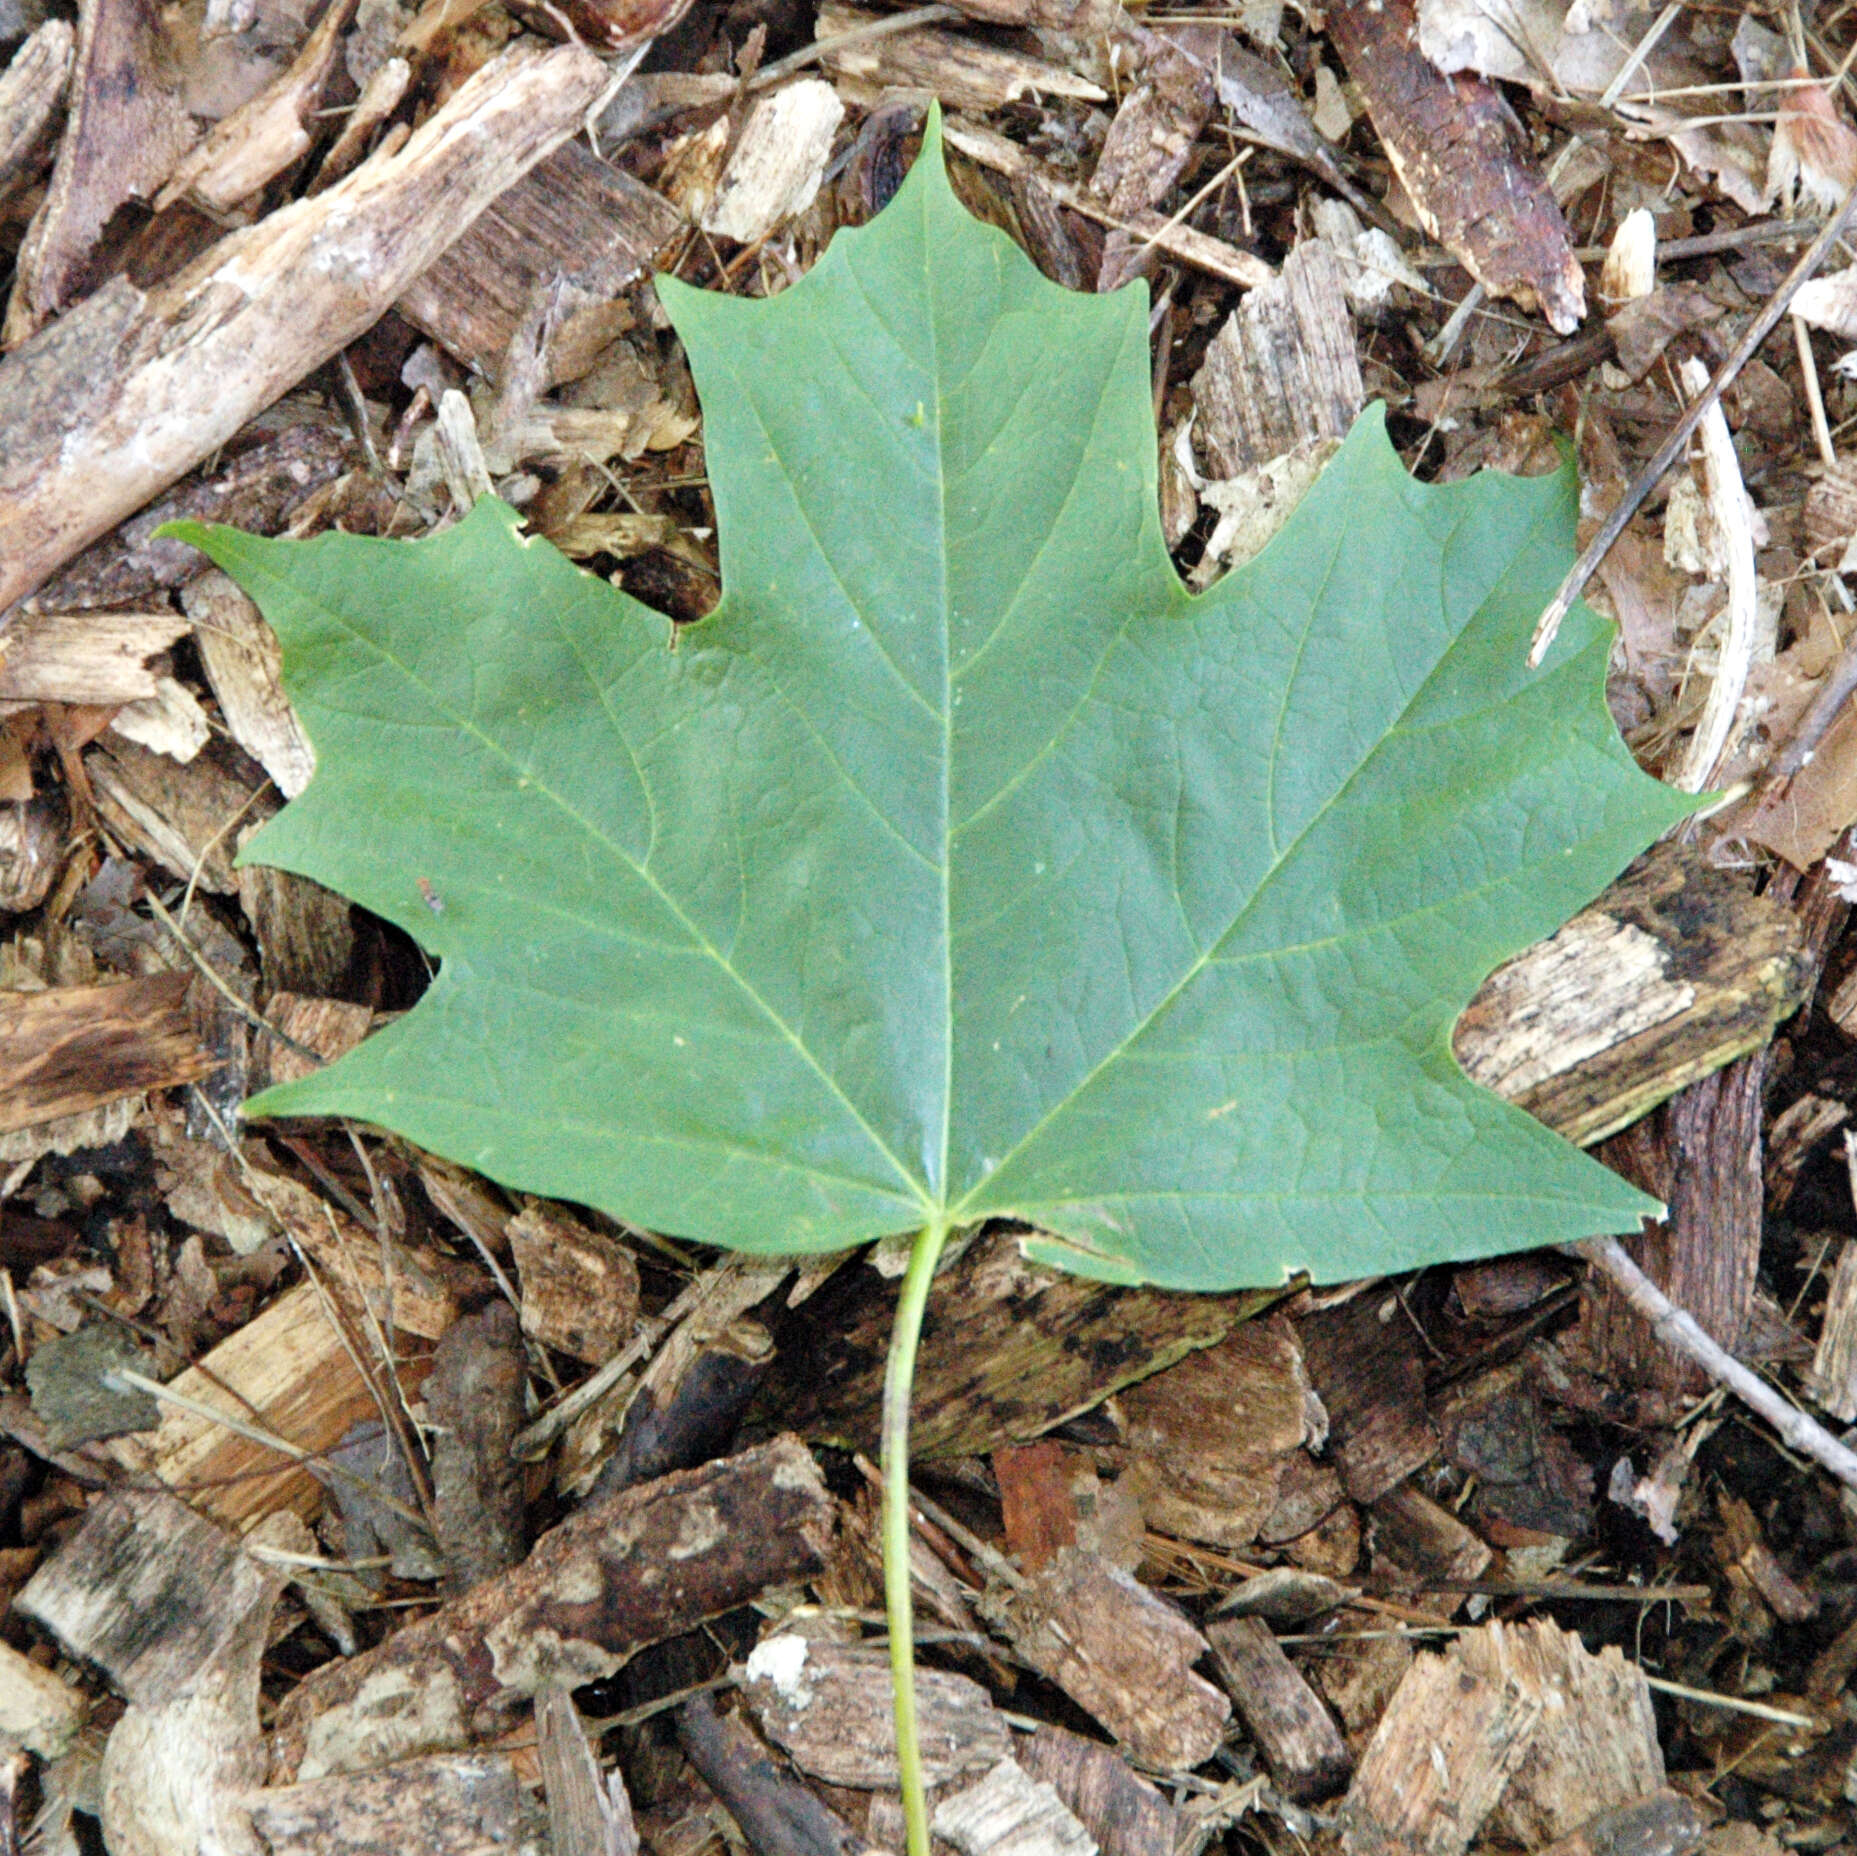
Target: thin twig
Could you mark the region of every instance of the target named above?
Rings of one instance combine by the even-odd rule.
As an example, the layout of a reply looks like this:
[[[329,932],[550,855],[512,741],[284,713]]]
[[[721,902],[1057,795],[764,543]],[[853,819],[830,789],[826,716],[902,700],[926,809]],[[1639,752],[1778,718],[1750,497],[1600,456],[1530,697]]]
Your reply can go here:
[[[1784,1442],[1803,1455],[1811,1457],[1849,1487],[1857,1490],[1857,1452],[1780,1396],[1769,1385],[1709,1336],[1691,1314],[1675,1305],[1640,1269],[1615,1237],[1589,1239],[1573,1247],[1575,1252],[1606,1274],[1628,1303],[1649,1322],[1660,1342],[1699,1365],[1713,1379],[1729,1388],[1774,1428]]]
[[[1636,476],[1567,575],[1538,622],[1526,661],[1532,669],[1541,663],[1568,611],[1641,504],[1679,455],[1699,421],[1778,324],[1800,287],[1815,273],[1842,234],[1857,202],[1857,186],[1854,182],[1838,208],[1713,375],[1706,390],[1693,399],[1647,465]]]

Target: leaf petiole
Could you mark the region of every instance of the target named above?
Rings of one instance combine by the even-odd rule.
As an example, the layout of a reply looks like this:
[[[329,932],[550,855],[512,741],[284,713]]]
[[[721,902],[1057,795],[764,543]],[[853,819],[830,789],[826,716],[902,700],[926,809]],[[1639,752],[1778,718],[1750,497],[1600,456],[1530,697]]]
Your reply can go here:
[[[883,1479],[882,1553],[900,1786],[904,1807],[908,1856],[930,1856],[930,1837],[917,1727],[910,1558],[909,1473],[908,1441],[910,1402],[917,1351],[928,1294],[949,1230],[948,1222],[938,1215],[922,1228],[914,1239],[893,1325],[886,1367],[882,1412],[881,1464]]]

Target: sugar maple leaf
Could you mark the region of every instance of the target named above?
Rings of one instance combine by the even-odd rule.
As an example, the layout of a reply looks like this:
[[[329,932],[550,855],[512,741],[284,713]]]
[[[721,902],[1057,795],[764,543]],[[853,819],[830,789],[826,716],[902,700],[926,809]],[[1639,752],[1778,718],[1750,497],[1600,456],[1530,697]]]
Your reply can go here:
[[[1264,555],[1196,599],[1175,578],[1157,523],[1144,293],[1067,294],[955,203],[931,125],[928,147],[892,205],[770,302],[661,287],[699,385],[726,592],[712,616],[682,630],[564,560],[494,500],[429,540],[269,542],[221,529],[184,532],[254,594],[284,643],[287,684],[319,757],[315,780],[247,853],[328,884],[415,935],[443,964],[418,1008],[329,1069],[256,1098],[253,1113],[355,1115],[503,1181],[701,1241],[789,1253],[1001,1215],[1038,1227],[1033,1253],[1089,1274],[1200,1289],[1371,1273],[1632,1227],[1652,1202],[1461,1073],[1449,1049],[1453,1018],[1494,964],[1557,926],[1690,803],[1638,772],[1601,700],[1607,632],[1579,610],[1543,672],[1522,668],[1531,623],[1566,566],[1575,512],[1572,476],[1421,487],[1402,470],[1372,410]]]

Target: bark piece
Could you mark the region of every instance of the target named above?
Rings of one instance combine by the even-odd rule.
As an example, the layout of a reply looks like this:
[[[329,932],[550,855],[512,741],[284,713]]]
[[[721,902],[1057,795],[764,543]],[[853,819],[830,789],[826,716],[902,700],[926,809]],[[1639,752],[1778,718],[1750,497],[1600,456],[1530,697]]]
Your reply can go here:
[[[332,1324],[313,1282],[291,1288],[169,1384],[171,1388],[210,1410],[222,1410],[305,1453],[329,1450],[357,1423],[376,1414],[375,1396],[344,1339]],[[183,1492],[202,1513],[239,1526],[284,1506],[307,1517],[321,1508],[324,1490],[307,1465],[195,1412],[170,1407],[153,1433],[117,1439],[108,1447],[118,1462]],[[403,1385],[415,1385],[423,1363],[414,1357],[398,1363]]]
[[[51,702],[107,706],[149,699],[156,695],[158,672],[150,663],[189,630],[187,621],[168,611],[85,613],[46,613],[29,616],[0,638],[0,702]]]
[[[34,166],[50,136],[57,110],[64,99],[73,61],[74,32],[63,19],[49,19],[37,27],[14,52],[0,80],[0,201],[4,201]]]
[[[49,190],[20,250],[4,338],[8,346],[24,339],[81,292],[91,256],[110,219],[127,201],[151,197],[193,139],[192,125],[175,94],[166,63],[163,31],[155,0],[85,0],[80,7],[69,111]],[[11,596],[0,590],[0,609]]]
[[[1416,1337],[1398,1305],[1388,1306],[1389,1291],[1368,1288],[1340,1305],[1307,1315],[1297,1325],[1308,1375],[1329,1416],[1328,1452],[1350,1497],[1361,1503],[1374,1503],[1435,1456],[1440,1443],[1425,1409],[1423,1367]]]
[[[152,1428],[159,1422],[160,1409],[149,1395],[133,1388],[116,1389],[109,1377],[124,1366],[153,1377],[157,1364],[129,1330],[107,1321],[89,1321],[76,1332],[36,1345],[25,1367],[33,1411],[44,1426],[48,1443],[63,1451],[85,1443]]]
[[[1029,95],[1062,95],[1100,103],[1106,94],[1097,84],[1067,68],[1014,49],[979,42],[970,34],[942,29],[918,29],[831,47],[822,53],[822,64],[835,76],[871,90],[929,91],[949,110],[993,111]],[[883,15],[827,0],[818,12],[814,39],[825,44],[877,22]]]
[[[918,1461],[944,1455],[983,1455],[1004,1444],[1027,1441],[1224,1334],[1274,1297],[1271,1291],[1212,1296],[1108,1288],[1026,1262],[1011,1232],[986,1232],[937,1277],[930,1292],[912,1402],[912,1454]],[[798,1333],[784,1337],[760,1411],[807,1434],[842,1440],[875,1453],[894,1288],[870,1268],[847,1270],[821,1291]]]
[[[763,1640],[750,1655],[742,1676],[742,1693],[762,1731],[806,1773],[831,1784],[862,1790],[894,1790],[900,1785],[887,1652],[804,1635],[790,1629]],[[919,1731],[924,1783],[931,1788],[988,1771],[1011,1754],[1011,1733],[983,1688],[969,1678],[950,1671],[917,1670]]]
[[[201,1043],[186,1004],[189,980],[185,973],[161,973],[119,984],[0,994],[0,1130],[22,1129],[76,1114],[128,1097],[202,1078],[218,1067],[219,1059]]]
[[[1548,1420],[1532,1375],[1517,1361],[1452,1390],[1437,1410],[1447,1457],[1458,1469],[1477,1479],[1474,1513],[1538,1532],[1575,1539],[1586,1532],[1592,1521],[1593,1471]]]
[[[978,1783],[938,1800],[930,1822],[934,1834],[965,1856],[1096,1856],[1096,1843],[1047,1782],[1035,1780],[1011,1759],[1003,1760]]]
[[[1275,1506],[1281,1462],[1310,1436],[1310,1390],[1294,1328],[1276,1317],[1243,1323],[1224,1339],[1126,1390],[1119,1401],[1127,1444],[1123,1469],[1153,1530],[1233,1549],[1248,1545]]]
[[[146,293],[119,277],[0,364],[0,609],[34,590],[78,550],[235,436],[252,415],[354,339],[501,193],[575,129],[608,80],[604,65],[578,45],[540,52],[518,44],[492,59],[463,83],[393,155],[378,154],[327,192],[289,204],[223,241],[171,281]]]
[[[639,1839],[624,1781],[616,1767],[603,1785],[597,1758],[570,1692],[563,1684],[551,1683],[536,1697],[535,1714],[539,1756],[549,1823],[549,1856],[638,1856]]]
[[[1295,1802],[1310,1803],[1342,1790],[1353,1771],[1349,1752],[1329,1712],[1279,1645],[1269,1626],[1256,1617],[1229,1617],[1212,1622],[1207,1629],[1222,1680],[1278,1789]]]
[[[373,1013],[367,1006],[336,999],[310,998],[279,991],[269,999],[265,1017],[276,1033],[260,1032],[254,1048],[254,1086],[294,1081],[320,1067],[320,1062],[331,1062],[359,1044],[372,1025]]]
[[[526,1538],[522,1473],[509,1448],[522,1423],[527,1369],[516,1312],[501,1299],[454,1322],[440,1339],[422,1394],[437,1431],[432,1444],[433,1525],[447,1566],[445,1590],[458,1594],[521,1562]]]
[[[38,907],[50,893],[69,847],[69,808],[61,792],[49,790],[21,802],[0,803],[0,914],[23,913]]]
[[[1857,1418],[1857,1240],[1845,1243],[1832,1270],[1821,1330],[1810,1373],[1811,1387],[1817,1400],[1830,1415],[1845,1424]]]
[[[852,1856],[864,1847],[862,1839],[812,1791],[784,1769],[743,1719],[720,1714],[710,1696],[699,1694],[681,1706],[677,1718],[678,1741],[697,1773],[734,1816],[752,1850],[782,1852],[782,1856]]]
[[[242,822],[260,822],[275,805],[263,794],[263,783],[244,780],[216,753],[202,754],[184,765],[130,742],[115,739],[86,753],[84,765],[101,818],[129,849],[160,864],[181,880],[219,894],[234,894],[239,884],[231,862],[236,846],[235,832]]]
[[[100,1669],[128,1700],[149,1706],[188,1692],[232,1641],[246,1615],[276,1588],[269,1575],[224,1530],[201,1518],[171,1494],[117,1489],[98,1499],[77,1531],[34,1574],[14,1601],[17,1609],[52,1634],[68,1653]]]
[[[1209,1650],[1206,1640],[1173,1605],[1100,1556],[1071,1546],[1059,1553],[1046,1570],[1017,1591],[994,1596],[990,1607],[1025,1661],[1059,1686],[1119,1740],[1137,1762],[1161,1773],[1190,1769],[1212,1756],[1232,1712],[1227,1698],[1193,1671],[1193,1664]]]
[[[286,1775],[316,1776],[414,1747],[382,1748],[381,1711],[389,1710],[408,1740],[428,1750],[462,1744],[474,1716],[492,1722],[554,1677],[579,1683],[610,1674],[640,1648],[741,1604],[768,1586],[810,1576],[826,1565],[834,1520],[833,1503],[810,1456],[795,1439],[784,1437],[730,1459],[664,1478],[583,1509],[541,1539],[523,1564],[459,1597],[362,1656],[320,1668],[292,1692],[280,1711],[274,1742],[275,1769]]]
[[[1666,845],[1652,852],[1558,933],[1496,970],[1458,1021],[1454,1047],[1466,1071],[1577,1143],[1590,1144],[1628,1125],[1680,1089],[1767,1042],[1776,1023],[1799,1005],[1811,969],[1797,913],[1776,898],[1754,896],[1735,874],[1711,868],[1698,848]]]
[[[190,584],[183,594],[183,605],[195,629],[196,646],[229,733],[265,769],[286,799],[296,797],[307,785],[314,770],[314,755],[281,686],[282,648],[253,601],[229,577],[215,568]]]
[[[541,298],[557,283],[566,293],[563,316],[547,329],[541,374],[543,387],[579,375],[612,332],[596,325],[591,342],[576,327],[576,316],[589,315],[647,276],[684,224],[673,208],[651,190],[571,141],[538,163],[516,185],[507,187],[443,254],[408,283],[394,306],[401,315],[470,367],[500,382],[512,343]]]
[[[1585,314],[1584,284],[1566,224],[1545,182],[1529,158],[1520,126],[1495,87],[1466,73],[1446,78],[1418,48],[1415,0],[1381,0],[1377,6],[1339,6],[1328,16],[1328,32],[1361,92],[1392,164],[1428,233],[1450,250],[1491,294],[1541,311],[1558,334],[1572,334]]]
[[[1376,1547],[1391,1560],[1417,1574],[1422,1582],[1440,1582],[1445,1590],[1477,1579],[1488,1569],[1493,1551],[1456,1516],[1408,1483],[1387,1493],[1373,1504]]]
[[[1092,1836],[1104,1856],[1173,1856],[1182,1826],[1179,1815],[1157,1788],[1136,1774],[1114,1750],[1058,1727],[1043,1724],[1015,1744],[1015,1757],[1033,1777],[1047,1781]]]
[[[1200,441],[1213,475],[1226,479],[1267,464],[1307,441],[1344,438],[1359,412],[1365,396],[1342,272],[1332,250],[1321,240],[1306,240],[1290,254],[1279,277],[1253,291],[1222,325],[1192,383]]]
[[[421,1856],[512,1856],[526,1843],[522,1792],[513,1760],[504,1753],[437,1755],[406,1760],[372,1771],[340,1775],[246,1793],[244,1800],[266,1856],[384,1856],[397,1851],[419,1851]]]
[[[537,1200],[508,1222],[506,1229],[521,1287],[521,1327],[534,1340],[588,1364],[599,1364],[631,1339],[638,1320],[639,1284],[637,1265],[629,1250],[615,1238],[595,1230],[552,1205]]]
[[[1008,1551],[1022,1572],[1037,1573],[1047,1564],[1059,1549],[1076,1543],[1077,1518],[1072,1486],[1073,1457],[1063,1446],[1046,1438],[1028,1445],[1008,1446],[993,1452],[991,1462],[1000,1497],[1003,1529]]]
[[[1686,1087],[1652,1122],[1632,1129],[1608,1150],[1611,1162],[1669,1206],[1667,1218],[1623,1242],[1625,1249],[1660,1289],[1732,1355],[1740,1351],[1752,1312],[1764,1209],[1761,1156],[1765,1047]],[[1576,1340],[1602,1376],[1619,1386],[1647,1386],[1680,1393],[1699,1390],[1707,1381],[1700,1367],[1656,1341],[1647,1323],[1601,1275],[1590,1278]]]

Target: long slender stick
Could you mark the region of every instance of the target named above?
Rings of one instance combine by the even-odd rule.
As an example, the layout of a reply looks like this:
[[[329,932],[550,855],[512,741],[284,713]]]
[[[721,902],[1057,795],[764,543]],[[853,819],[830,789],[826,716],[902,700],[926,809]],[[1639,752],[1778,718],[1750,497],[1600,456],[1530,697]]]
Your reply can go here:
[[[1569,609],[1631,518],[1683,448],[1699,420],[1774,329],[1800,287],[1812,276],[1843,232],[1857,201],[1856,183],[1717,370],[1705,391],[1695,397],[1649,462],[1630,485],[1573,566],[1538,622],[1526,661],[1531,668],[1540,665]]]
[[[908,1856],[930,1856],[930,1837],[917,1727],[910,1552],[908,1430],[914,1368],[928,1294],[949,1228],[939,1217],[923,1227],[915,1238],[894,1321],[886,1368],[882,1410],[883,1538],[884,1578],[900,1785],[904,1807]]]
[[[1661,1342],[1697,1363],[1718,1382],[1725,1385],[1768,1421],[1786,1444],[1814,1459],[1850,1488],[1857,1489],[1857,1453],[1789,1402],[1712,1338],[1689,1313],[1671,1302],[1637,1265],[1615,1237],[1588,1240],[1571,1247],[1605,1273],[1635,1309],[1649,1321]]]

